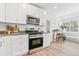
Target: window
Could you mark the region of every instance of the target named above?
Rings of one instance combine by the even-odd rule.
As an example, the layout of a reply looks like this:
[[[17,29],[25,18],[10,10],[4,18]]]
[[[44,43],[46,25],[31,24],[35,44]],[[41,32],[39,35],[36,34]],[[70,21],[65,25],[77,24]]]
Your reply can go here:
[[[78,32],[78,21],[76,20],[73,21],[62,23],[65,24],[66,28],[65,29],[66,31],[77,32]]]

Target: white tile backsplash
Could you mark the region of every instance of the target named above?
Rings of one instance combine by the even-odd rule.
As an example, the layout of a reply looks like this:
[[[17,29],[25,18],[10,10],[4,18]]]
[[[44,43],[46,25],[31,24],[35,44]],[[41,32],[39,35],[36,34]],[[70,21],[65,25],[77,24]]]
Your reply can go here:
[[[6,27],[5,28],[6,24],[4,23],[0,23],[0,31],[5,31]]]
[[[20,31],[25,31],[25,29],[35,28],[33,29],[38,30],[39,27],[41,29],[39,30],[44,29],[39,26],[34,25],[36,26],[32,25],[28,25],[20,24],[13,24],[9,23],[11,24],[7,23],[0,23],[0,31],[5,31],[6,29],[6,25],[8,25],[8,24],[12,26],[18,25],[18,26],[20,29]]]

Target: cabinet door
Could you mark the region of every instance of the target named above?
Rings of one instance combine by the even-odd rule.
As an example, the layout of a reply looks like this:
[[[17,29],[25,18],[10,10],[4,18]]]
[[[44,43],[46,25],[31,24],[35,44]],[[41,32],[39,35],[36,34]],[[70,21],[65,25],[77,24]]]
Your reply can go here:
[[[11,56],[11,40],[9,36],[5,36],[7,37],[0,38],[3,40],[2,45],[2,55],[5,56]]]
[[[5,22],[5,4],[4,3],[0,3],[0,22]]]
[[[2,48],[3,44],[3,40],[4,39],[0,38],[0,56],[4,55],[3,54],[3,49]]]
[[[18,15],[17,10],[18,12],[17,8],[18,10],[17,6],[18,7],[16,3],[6,3],[6,22],[15,23],[17,22],[17,13]]]
[[[16,36],[12,37],[12,55],[21,55],[25,52],[28,51],[28,38],[27,40],[28,36],[27,35],[23,35],[21,36]]]
[[[40,25],[45,25],[45,18],[46,18],[44,14],[43,13],[44,11],[40,9],[39,12],[40,10],[39,14],[40,20]]]
[[[39,11],[40,13],[39,9],[40,10],[39,8],[32,5],[28,4],[28,8],[27,6],[28,11],[28,15],[34,16],[35,17],[39,17]]]
[[[43,40],[44,44],[43,42],[43,47],[48,47],[50,44],[50,38],[49,34],[43,34]]]
[[[26,20],[27,12],[27,4],[21,4],[23,3],[19,4],[18,5],[18,19],[17,23],[26,24]]]
[[[35,12],[34,10],[35,16],[35,17],[40,18],[40,8],[36,7],[35,8]]]
[[[34,16],[36,11],[35,10],[34,6],[33,6],[29,4],[27,5],[28,15]]]

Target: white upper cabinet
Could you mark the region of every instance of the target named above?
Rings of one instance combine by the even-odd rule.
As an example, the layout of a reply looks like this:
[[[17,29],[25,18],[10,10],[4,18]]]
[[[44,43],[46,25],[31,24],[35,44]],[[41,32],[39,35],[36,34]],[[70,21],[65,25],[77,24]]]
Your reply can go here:
[[[44,22],[45,22],[45,18],[44,11],[40,9],[39,15],[40,17],[40,25],[45,25]]]
[[[36,17],[40,18],[40,9],[37,7],[35,7],[35,12],[34,12]]]
[[[30,4],[20,3],[6,3],[5,5],[1,4],[3,5],[0,5],[1,6],[0,9],[1,7],[0,11],[1,9],[0,13],[1,12],[0,16],[0,20],[5,19],[5,21],[3,20],[5,22],[13,23],[26,24],[27,16],[28,15],[39,18],[42,18],[43,17],[43,15],[39,13],[43,13],[40,11],[41,9]],[[3,13],[3,11],[4,11],[4,12]],[[43,20],[44,19],[42,19],[42,20]]]
[[[16,3],[6,3],[6,22],[15,23],[17,22],[18,11],[18,7]]]
[[[26,24],[26,20],[27,12],[27,4],[21,4],[23,3],[19,4],[18,5],[18,18],[17,23]]]
[[[35,12],[34,6],[33,6],[29,4],[27,5],[28,15],[34,16],[34,10]]]
[[[0,3],[0,22],[5,22],[5,4],[4,3]]]
[[[28,15],[30,15],[36,17],[40,17],[38,16],[39,14],[39,8],[29,4],[27,5]]]

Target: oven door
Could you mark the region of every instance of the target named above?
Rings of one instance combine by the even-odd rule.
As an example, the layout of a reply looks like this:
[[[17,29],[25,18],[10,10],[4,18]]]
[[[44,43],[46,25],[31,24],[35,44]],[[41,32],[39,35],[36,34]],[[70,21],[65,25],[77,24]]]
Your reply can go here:
[[[29,50],[36,48],[43,46],[43,37],[39,37],[41,38],[33,38],[29,39]]]

